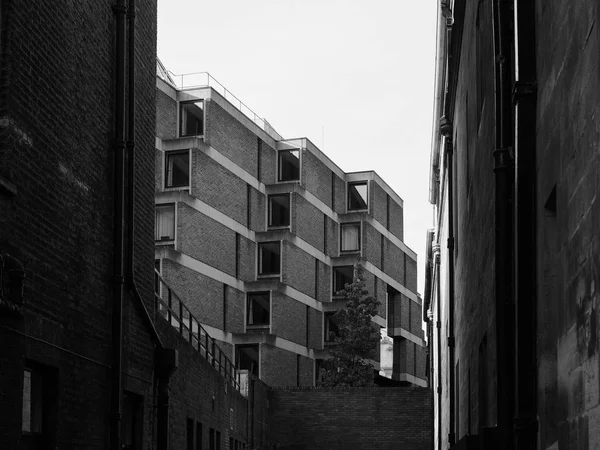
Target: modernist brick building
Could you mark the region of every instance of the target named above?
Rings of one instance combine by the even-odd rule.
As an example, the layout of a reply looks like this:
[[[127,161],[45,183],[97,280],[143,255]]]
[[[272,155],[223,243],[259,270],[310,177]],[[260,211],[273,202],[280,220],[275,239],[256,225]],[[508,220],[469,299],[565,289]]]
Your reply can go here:
[[[425,305],[429,310],[435,414],[436,449],[460,448],[503,449],[600,449],[598,294],[600,215],[598,196],[600,106],[600,4],[595,0],[575,2],[491,1],[440,1],[435,120],[432,148],[430,201],[435,205],[437,221],[429,243]]]
[[[313,386],[318,375],[318,366],[335,334],[334,312],[345,305],[334,294],[352,279],[353,265],[359,259],[364,266],[368,290],[382,303],[374,322],[387,329],[395,344],[394,379],[426,386],[425,361],[421,323],[421,300],[417,295],[416,254],[403,243],[403,201],[374,171],[345,173],[306,138],[284,139],[265,121],[257,117],[207,74],[178,79],[179,87],[160,65],[157,85],[156,172],[156,268],[191,309],[211,335],[220,341],[240,368],[250,370],[271,386]]]

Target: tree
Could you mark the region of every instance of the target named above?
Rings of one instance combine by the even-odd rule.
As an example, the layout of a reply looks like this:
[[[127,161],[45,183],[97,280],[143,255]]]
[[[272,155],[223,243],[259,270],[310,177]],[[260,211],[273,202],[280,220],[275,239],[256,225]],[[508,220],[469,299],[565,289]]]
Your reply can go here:
[[[321,386],[327,387],[342,386],[368,386],[373,385],[373,366],[368,360],[373,358],[380,342],[380,335],[378,327],[372,323],[372,318],[376,315],[380,302],[373,298],[365,288],[362,265],[358,261],[354,266],[353,282],[345,285],[343,290],[337,292],[346,302],[346,308],[340,310],[333,316],[337,319],[338,329],[338,334],[335,339],[336,347],[330,351],[330,355],[323,363]]]

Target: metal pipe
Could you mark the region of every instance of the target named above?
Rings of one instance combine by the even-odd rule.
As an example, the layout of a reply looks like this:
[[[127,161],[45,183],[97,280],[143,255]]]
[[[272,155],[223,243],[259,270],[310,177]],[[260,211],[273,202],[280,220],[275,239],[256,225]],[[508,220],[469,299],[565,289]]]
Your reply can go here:
[[[532,0],[514,0],[515,33],[514,37],[515,67],[514,73],[515,83],[513,87],[515,152],[515,333],[515,417],[514,421],[515,445],[516,450],[534,450],[537,445],[537,403],[536,342],[537,338],[536,295],[536,157],[536,88],[535,27],[535,6]]]
[[[126,27],[125,18],[127,10],[125,0],[117,0],[113,8],[115,15],[116,28],[115,69],[115,91],[114,170],[114,189],[113,234],[113,300],[112,323],[112,360],[111,393],[110,438],[110,448],[114,450],[121,450],[122,388],[123,330],[123,291],[124,285],[123,266],[124,252],[123,239],[124,225],[123,221],[124,211],[124,179],[125,131],[125,42]]]
[[[453,179],[453,143],[450,134],[447,133],[445,139],[445,146],[447,170],[448,190],[448,238],[447,242],[448,254],[448,300],[449,304],[448,323],[448,332],[449,372],[449,430],[448,441],[450,447],[456,443],[455,407],[456,403],[455,398],[456,394],[454,365],[455,361],[454,310],[455,302],[454,261],[454,201],[453,188],[454,184]]]
[[[493,18],[495,61],[495,93],[496,141],[494,154],[495,160],[495,254],[496,333],[497,397],[498,425],[500,449],[513,449],[513,432],[512,423],[514,407],[514,362],[511,356],[514,348],[513,302],[511,291],[513,268],[511,251],[512,245],[512,193],[511,180],[513,175],[511,150],[512,138],[511,130],[512,126],[510,91],[510,12],[507,0],[493,0]]]
[[[127,232],[128,236],[127,257],[127,275],[132,285],[134,282],[134,210],[135,205],[134,200],[135,172],[135,68],[135,28],[136,24],[135,13],[135,0],[129,0],[129,6],[127,11],[128,31],[128,74],[127,131],[128,137],[126,142],[128,159],[128,172],[127,177],[128,181],[127,202]]]
[[[436,286],[437,320],[436,318],[437,338],[437,369],[438,381],[437,385],[438,409],[438,450],[441,450],[441,434],[442,412],[441,406],[442,398],[442,375],[441,366],[442,362],[441,355],[441,293],[440,266],[440,247],[438,242],[435,254]]]

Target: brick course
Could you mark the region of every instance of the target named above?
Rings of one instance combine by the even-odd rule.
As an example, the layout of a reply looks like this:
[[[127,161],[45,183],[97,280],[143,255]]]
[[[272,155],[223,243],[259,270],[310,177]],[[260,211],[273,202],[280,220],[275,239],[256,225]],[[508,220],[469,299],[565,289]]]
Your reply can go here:
[[[393,388],[283,389],[272,389],[271,412],[272,416],[271,420],[272,440],[277,443],[277,449],[300,449],[304,448],[319,449],[378,449],[431,450],[431,438],[430,393],[426,388]]]

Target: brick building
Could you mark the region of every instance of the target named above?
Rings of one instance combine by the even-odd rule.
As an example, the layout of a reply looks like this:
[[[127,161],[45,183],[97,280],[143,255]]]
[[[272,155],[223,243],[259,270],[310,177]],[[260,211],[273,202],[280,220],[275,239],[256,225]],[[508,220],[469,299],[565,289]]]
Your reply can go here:
[[[0,344],[0,449],[96,449],[241,448],[242,444],[265,449],[266,387],[250,380],[247,390],[253,408],[239,391],[239,376],[217,346],[198,328],[194,337],[203,336],[202,345],[185,332],[192,318],[167,310],[154,294],[154,163],[156,59],[156,2],[152,0],[103,0],[80,2],[1,0],[0,5]],[[157,283],[166,296],[170,290],[162,283]]]
[[[594,0],[576,2],[483,0],[476,2],[441,0],[439,4],[435,120],[432,142],[430,198],[437,218],[434,230],[429,234],[424,305],[427,311],[435,415],[435,448],[540,449],[600,448],[600,431],[598,305],[599,226],[598,182],[600,79],[599,75],[600,51],[600,4]]]
[[[207,74],[171,77],[159,63],[156,94],[157,116],[156,139],[156,268],[240,367],[252,371],[270,386],[313,386],[319,365],[335,335],[334,312],[345,304],[334,294],[352,279],[353,265],[359,259],[365,268],[367,289],[382,303],[374,324],[387,329],[394,342],[394,379],[426,386],[425,361],[421,323],[421,300],[417,294],[416,254],[403,243],[403,201],[374,171],[345,173],[306,138],[284,139],[266,121],[258,117]]]

